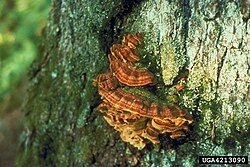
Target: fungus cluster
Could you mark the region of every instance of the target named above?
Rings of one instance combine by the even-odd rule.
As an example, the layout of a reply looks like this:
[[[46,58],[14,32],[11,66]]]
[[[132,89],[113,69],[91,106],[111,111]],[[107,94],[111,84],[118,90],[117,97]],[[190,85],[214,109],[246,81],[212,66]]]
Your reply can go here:
[[[108,56],[110,64],[109,69],[107,73],[99,74],[93,84],[98,87],[98,92],[104,101],[97,107],[97,110],[103,113],[105,119],[109,125],[113,126],[115,130],[119,131],[122,140],[129,143],[135,147],[144,147],[148,141],[150,141],[155,144],[160,142],[158,138],[159,134],[170,133],[170,138],[177,138],[185,135],[185,131],[189,131],[188,124],[192,124],[193,120],[190,114],[184,110],[180,109],[176,104],[163,104],[147,97],[126,91],[122,88],[125,86],[129,86],[134,87],[134,86],[155,85],[157,82],[153,74],[146,69],[138,69],[134,64],[141,59],[136,45],[142,44],[142,33],[137,33],[133,34],[129,34],[122,39],[122,44],[113,44],[110,49],[110,53]]]

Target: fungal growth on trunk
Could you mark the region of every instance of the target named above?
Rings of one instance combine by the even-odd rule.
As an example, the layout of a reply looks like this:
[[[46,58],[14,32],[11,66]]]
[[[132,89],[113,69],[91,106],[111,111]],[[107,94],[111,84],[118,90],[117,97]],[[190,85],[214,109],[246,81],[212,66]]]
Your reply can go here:
[[[104,117],[108,124],[114,127],[114,129],[120,132],[121,139],[126,142],[128,142],[135,147],[143,147],[150,141],[155,144],[160,142],[159,137],[158,139],[159,134],[170,133],[170,138],[178,138],[186,135],[185,133],[189,131],[188,125],[194,121],[191,116],[187,111],[183,110],[175,104],[165,104],[141,95],[124,90],[123,87],[128,86],[132,87],[148,85],[155,85],[157,81],[152,73],[146,69],[138,69],[134,64],[140,60],[140,56],[136,46],[142,43],[142,33],[137,33],[133,34],[129,34],[122,39],[122,44],[113,44],[110,49],[110,54],[108,55],[110,66],[107,73],[99,74],[93,84],[98,87],[98,92],[103,101],[97,108],[97,110],[104,114]]]

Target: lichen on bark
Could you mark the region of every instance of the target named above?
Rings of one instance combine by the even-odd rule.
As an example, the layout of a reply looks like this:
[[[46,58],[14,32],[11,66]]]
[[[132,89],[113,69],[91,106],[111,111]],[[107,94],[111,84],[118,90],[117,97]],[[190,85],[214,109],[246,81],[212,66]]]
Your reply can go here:
[[[200,2],[196,1],[164,1],[160,0],[152,1],[94,1],[82,0],[80,1],[53,1],[42,52],[31,70],[29,93],[24,108],[27,129],[23,134],[17,162],[17,166],[84,166],[99,166],[105,164],[109,166],[131,166],[139,164],[141,166],[195,166],[199,155],[249,155],[250,142],[248,137],[250,133],[249,115],[249,51],[249,23],[242,19],[239,2],[223,1],[212,2],[208,0]],[[180,105],[192,113],[195,120],[193,130],[187,138],[182,140],[172,140],[166,135],[161,136],[161,145],[149,145],[142,150],[138,150],[121,141],[118,134],[104,122],[102,115],[93,110],[100,101],[96,90],[91,83],[98,73],[105,72],[108,67],[107,54],[112,43],[125,33],[145,32],[144,45],[141,49],[145,67],[154,72],[160,82],[155,88],[162,99],[176,77],[183,68],[190,69],[185,89],[178,94]],[[163,55],[173,53],[171,63],[175,65],[175,70],[166,68],[164,73],[160,62],[168,62]],[[164,84],[163,77],[170,78]]]

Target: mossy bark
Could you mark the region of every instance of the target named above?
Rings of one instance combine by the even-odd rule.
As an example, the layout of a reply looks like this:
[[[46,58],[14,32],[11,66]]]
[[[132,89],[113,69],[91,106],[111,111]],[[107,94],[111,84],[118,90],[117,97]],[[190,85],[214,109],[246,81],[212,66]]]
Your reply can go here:
[[[26,130],[21,137],[21,143],[16,164],[20,166],[134,166],[195,166],[199,155],[249,155],[250,144],[249,137],[250,133],[249,114],[249,55],[250,49],[248,44],[250,40],[247,14],[242,12],[242,6],[248,10],[248,6],[242,1],[237,2],[227,1],[191,1],[186,0],[174,1],[132,1],[120,0],[116,1],[102,0],[92,1],[88,0],[72,1],[53,0],[48,24],[39,57],[32,67],[30,74],[30,84],[24,107]],[[175,79],[184,68],[190,69],[185,89],[177,94],[179,104],[193,115],[195,121],[192,130],[185,140],[172,140],[166,135],[161,136],[161,144],[157,145],[148,144],[146,148],[139,150],[126,143],[122,142],[118,135],[104,120],[101,114],[94,109],[100,102],[100,98],[95,87],[92,86],[92,81],[99,73],[107,71],[108,65],[107,54],[112,43],[119,41],[120,37],[128,33],[141,32],[145,34],[145,44],[140,49],[144,66],[154,73],[159,81],[155,88],[156,95],[162,99],[171,94],[171,86],[175,84]]]

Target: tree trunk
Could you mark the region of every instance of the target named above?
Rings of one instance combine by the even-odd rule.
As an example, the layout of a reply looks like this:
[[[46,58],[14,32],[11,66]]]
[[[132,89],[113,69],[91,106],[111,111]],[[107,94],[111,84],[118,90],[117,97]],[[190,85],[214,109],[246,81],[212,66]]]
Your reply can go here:
[[[63,0],[53,0],[48,24],[38,58],[31,68],[30,77],[30,84],[24,107],[26,130],[21,137],[21,144],[18,151],[17,166],[177,166],[198,166],[198,155],[249,155],[250,143],[250,107],[249,71],[250,37],[248,17],[249,11],[249,1],[211,1],[181,0],[177,1],[163,0],[133,1],[119,0],[115,1],[103,0],[96,1],[84,0],[75,1]],[[156,92],[162,92],[156,95],[163,99],[171,94],[172,87],[177,81],[178,75],[185,69],[189,69],[189,73],[184,89],[176,94],[180,106],[187,109],[195,119],[189,134],[185,139],[179,140],[170,139],[167,135],[162,135],[160,144],[148,144],[144,149],[138,149],[122,141],[118,133],[106,123],[101,114],[94,109],[101,101],[96,89],[92,84],[94,78],[99,74],[108,71],[108,59],[109,47],[114,43],[119,43],[119,39],[127,33],[144,32],[144,45],[140,47],[144,66],[157,76],[159,82],[155,87]]]

